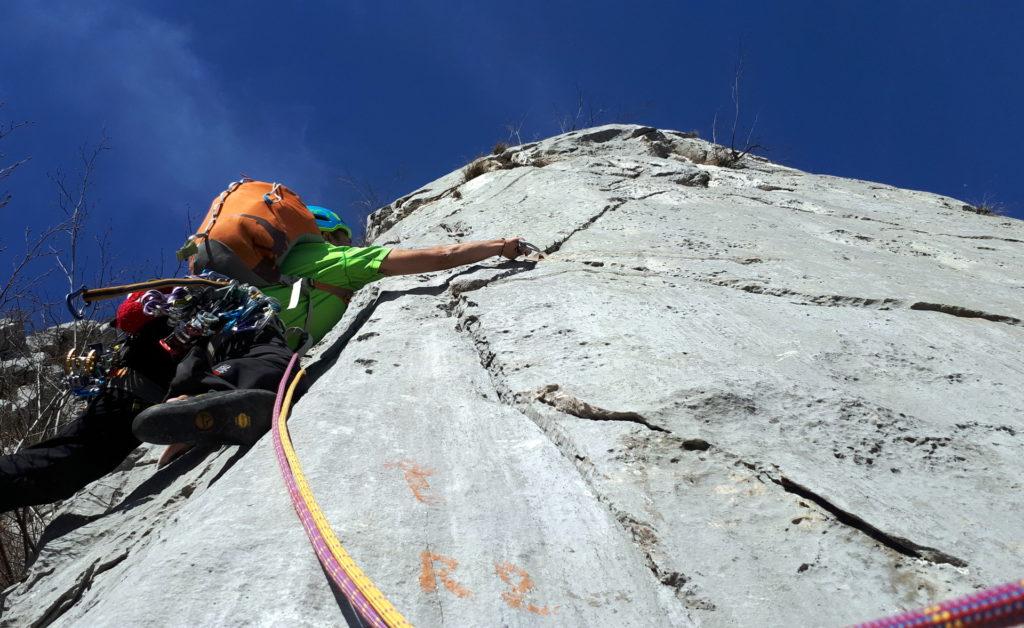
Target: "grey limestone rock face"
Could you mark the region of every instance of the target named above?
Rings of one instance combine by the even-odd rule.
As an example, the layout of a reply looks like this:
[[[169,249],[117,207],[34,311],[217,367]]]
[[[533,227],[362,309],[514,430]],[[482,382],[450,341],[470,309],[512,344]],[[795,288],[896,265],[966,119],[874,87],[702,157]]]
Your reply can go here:
[[[1018,220],[976,214],[954,199],[861,181],[805,173],[750,156],[727,168],[728,155],[687,133],[613,124],[506,149],[469,173],[453,172],[372,215],[368,231],[380,245],[411,247],[521,234],[548,254],[542,262],[494,260],[446,273],[385,279],[359,292],[337,330],[318,347],[308,370],[318,379],[295,407],[289,426],[312,489],[348,552],[408,619],[419,625],[637,626],[836,625],[874,618],[1019,577],[1024,573],[1024,534],[1019,523],[1019,458],[1024,439],[1024,375],[1019,348],[1024,337],[1024,227]],[[26,581],[4,593],[4,624],[163,625],[332,625],[345,620],[293,512],[267,436],[244,456],[233,448],[199,452],[155,474],[149,449],[66,504]]]
[[[108,324],[91,320],[84,320],[55,325],[27,337],[26,341],[29,349],[34,352],[44,352],[48,357],[63,358],[69,349],[76,346],[80,347],[93,343],[109,343],[113,341],[117,332]]]
[[[23,321],[12,318],[0,319],[0,359],[6,360],[15,357],[23,352],[27,351]]]

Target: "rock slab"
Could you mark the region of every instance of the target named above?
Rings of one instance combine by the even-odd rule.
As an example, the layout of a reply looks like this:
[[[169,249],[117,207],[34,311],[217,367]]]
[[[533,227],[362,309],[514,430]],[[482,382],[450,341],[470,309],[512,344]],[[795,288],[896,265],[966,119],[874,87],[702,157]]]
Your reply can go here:
[[[520,234],[548,253],[544,261],[491,261],[451,272],[382,280],[358,295],[335,333],[320,345],[310,371],[318,380],[295,408],[289,427],[312,487],[346,549],[407,618],[419,625],[835,625],[873,618],[1009,580],[1024,574],[1024,538],[1018,514],[1024,397],[1019,347],[1024,339],[1024,226],[1017,220],[968,212],[956,199],[866,182],[806,173],[751,157],[726,168],[719,149],[686,134],[630,125],[609,125],[510,148],[465,172],[453,172],[376,212],[368,228],[378,244],[408,247]],[[149,450],[66,505],[26,582],[4,592],[3,624],[334,625],[345,619],[291,509],[267,437],[245,455],[232,449],[199,452],[155,474]]]

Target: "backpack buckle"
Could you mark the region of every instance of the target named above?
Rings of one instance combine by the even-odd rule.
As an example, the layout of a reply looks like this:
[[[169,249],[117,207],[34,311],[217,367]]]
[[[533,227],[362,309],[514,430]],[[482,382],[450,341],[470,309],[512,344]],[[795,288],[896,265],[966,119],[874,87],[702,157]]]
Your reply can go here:
[[[263,199],[268,207],[272,207],[273,203],[283,201],[283,197],[280,192],[281,184],[279,183],[274,183],[270,192],[263,195]]]

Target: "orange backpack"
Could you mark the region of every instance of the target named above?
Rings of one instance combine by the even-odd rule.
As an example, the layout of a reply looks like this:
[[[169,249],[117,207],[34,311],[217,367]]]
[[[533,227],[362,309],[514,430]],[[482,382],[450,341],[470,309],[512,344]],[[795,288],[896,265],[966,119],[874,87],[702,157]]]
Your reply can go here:
[[[288,281],[280,272],[280,262],[297,243],[322,241],[315,219],[298,195],[281,184],[242,179],[233,183],[214,200],[197,233],[189,237],[185,244],[177,253],[179,260],[189,259],[189,268],[193,274],[211,270],[257,287],[264,287]]]

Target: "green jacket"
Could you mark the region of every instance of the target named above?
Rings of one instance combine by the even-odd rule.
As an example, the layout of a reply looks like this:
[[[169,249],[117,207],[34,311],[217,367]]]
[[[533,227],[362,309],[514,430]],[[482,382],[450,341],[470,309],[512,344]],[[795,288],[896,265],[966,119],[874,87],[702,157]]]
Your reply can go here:
[[[324,242],[296,244],[282,262],[280,271],[287,276],[306,278],[353,291],[381,278],[380,267],[392,249],[378,246],[362,247],[337,246]],[[278,286],[264,289],[266,294],[277,299],[282,305],[281,318],[286,327],[305,327],[309,298],[312,299],[313,312],[309,332],[314,342],[319,341],[340,321],[348,304],[329,292],[314,289],[308,295],[303,295],[296,307],[287,309],[291,294],[291,286]]]

